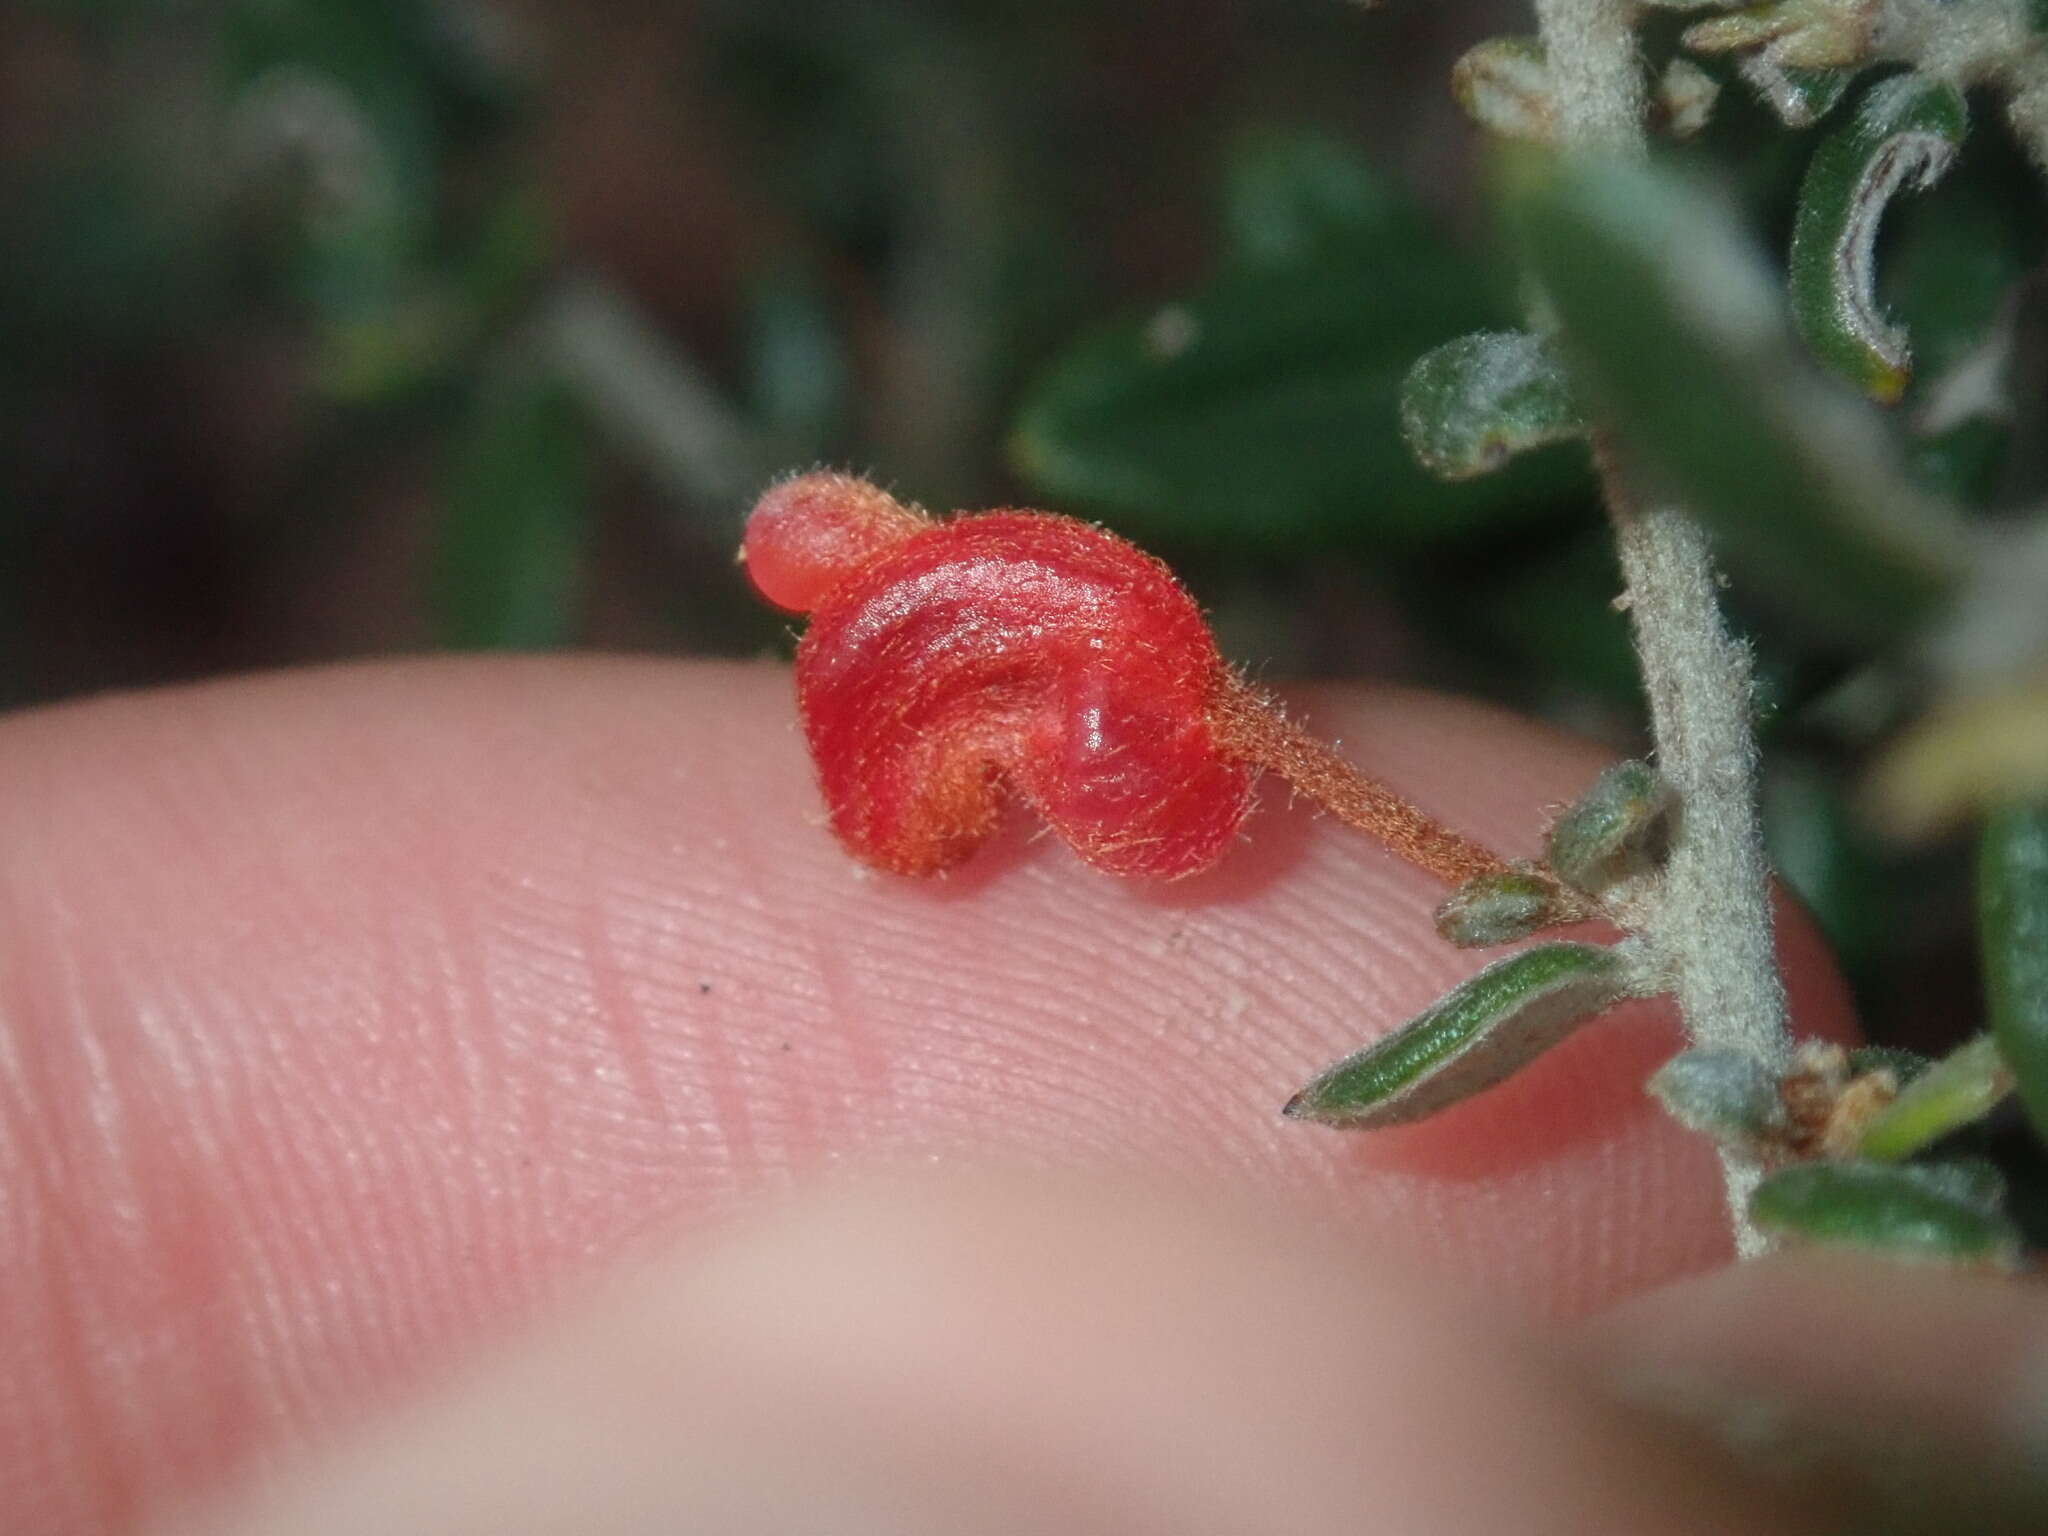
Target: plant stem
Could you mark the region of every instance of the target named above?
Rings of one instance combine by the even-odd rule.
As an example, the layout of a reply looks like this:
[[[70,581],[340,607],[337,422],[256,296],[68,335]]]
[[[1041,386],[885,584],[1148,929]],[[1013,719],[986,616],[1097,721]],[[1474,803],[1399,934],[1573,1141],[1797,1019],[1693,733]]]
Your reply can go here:
[[[2038,45],[2010,66],[2004,83],[2009,94],[2006,105],[2008,121],[2039,173],[2048,176],[2048,50]]]
[[[1633,31],[1635,0],[1533,0],[1554,90],[1560,139],[1567,145],[1629,155],[1642,155],[1646,91]]]
[[[1679,822],[1647,933],[1669,967],[1680,1015],[1693,1046],[1740,1050],[1778,1073],[1788,1062],[1783,990],[1773,948],[1768,871],[1757,808],[1757,752],[1750,724],[1751,670],[1747,648],[1728,634],[1714,599],[1718,584],[1704,533],[1681,509],[1634,504],[1602,445],[1602,479],[1617,542],[1637,652],[1645,680],[1657,765],[1679,796]],[[1724,1147],[1720,1157],[1738,1255],[1752,1257],[1768,1245],[1747,1219],[1747,1200],[1762,1172],[1753,1156]]]
[[[1757,809],[1757,752],[1750,723],[1751,681],[1748,651],[1725,628],[1717,603],[1718,582],[1704,532],[1677,507],[1639,505],[1625,483],[1608,441],[1595,435],[1595,455],[1615,532],[1636,647],[1645,680],[1658,768],[1679,795],[1679,821],[1657,906],[1646,931],[1667,967],[1683,1022],[1694,1046],[1738,1049],[1779,1072],[1787,1061],[1783,994],[1772,943],[1768,876]],[[1568,147],[1633,157],[1645,153],[1643,69],[1633,41],[1631,0],[1534,0],[1556,91],[1561,136]],[[1721,1163],[1737,1253],[1748,1258],[1767,1244],[1748,1219],[1747,1200],[1761,1173],[1753,1158],[1724,1150]]]

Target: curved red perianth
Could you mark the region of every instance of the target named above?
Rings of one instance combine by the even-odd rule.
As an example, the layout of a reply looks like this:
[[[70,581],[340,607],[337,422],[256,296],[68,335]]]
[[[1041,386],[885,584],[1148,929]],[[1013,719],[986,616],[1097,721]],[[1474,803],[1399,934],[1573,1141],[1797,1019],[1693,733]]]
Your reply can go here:
[[[793,612],[809,612],[830,588],[895,544],[933,525],[922,513],[904,506],[882,489],[851,475],[816,472],[783,479],[762,495],[749,517],[740,554],[757,589],[773,604]]]
[[[815,598],[811,623],[797,651],[798,702],[834,829],[846,846],[865,861],[896,874],[926,874],[962,861],[994,828],[1007,784],[1093,865],[1118,874],[1173,878],[1204,870],[1225,851],[1249,807],[1252,770],[1218,750],[1209,709],[1228,676],[1198,607],[1162,564],[1110,533],[1062,516],[1004,510],[928,525],[883,544]]]

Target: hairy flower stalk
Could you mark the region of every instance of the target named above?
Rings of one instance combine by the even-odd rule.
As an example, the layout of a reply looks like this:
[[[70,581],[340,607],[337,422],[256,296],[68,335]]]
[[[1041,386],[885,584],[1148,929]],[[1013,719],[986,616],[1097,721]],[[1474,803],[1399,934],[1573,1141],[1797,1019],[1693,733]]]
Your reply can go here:
[[[1768,878],[1757,808],[1757,753],[1750,722],[1751,682],[1748,652],[1727,631],[1718,608],[1716,575],[1703,531],[1677,507],[1640,505],[1629,491],[1609,444],[1596,435],[1595,451],[1626,585],[1627,603],[1648,699],[1658,767],[1679,795],[1679,814],[1660,899],[1645,928],[1668,972],[1686,1030],[1695,1047],[1734,1048],[1776,1072],[1787,1060],[1783,989],[1773,951]],[[1560,140],[1567,147],[1631,158],[1643,155],[1644,75],[1632,32],[1633,0],[1534,0],[1555,82]],[[1768,1246],[1748,1217],[1748,1199],[1761,1174],[1755,1158],[1737,1148],[1720,1153],[1737,1252],[1747,1258]]]

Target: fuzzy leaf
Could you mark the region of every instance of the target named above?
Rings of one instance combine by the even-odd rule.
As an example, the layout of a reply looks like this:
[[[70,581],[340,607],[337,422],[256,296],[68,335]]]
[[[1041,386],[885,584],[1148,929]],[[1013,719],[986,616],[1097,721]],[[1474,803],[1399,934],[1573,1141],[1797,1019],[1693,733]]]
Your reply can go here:
[[[1457,947],[1489,947],[1513,942],[1568,919],[1559,902],[1561,893],[1554,879],[1533,868],[1512,868],[1501,873],[1479,876],[1462,884],[1438,907],[1434,920],[1440,936]]]
[[[1910,74],[1885,79],[1866,93],[1853,117],[1817,148],[1802,186],[1790,255],[1790,286],[1794,316],[1809,345],[1827,366],[1879,401],[1892,404],[1903,395],[1911,368],[1908,336],[1882,312],[1876,292],[1876,239],[1888,205],[1901,191],[1928,189],[1948,170],[1967,132],[1969,109],[1961,91],[1950,83]]]
[[[1496,1084],[1632,991],[1626,963],[1612,948],[1576,943],[1550,943],[1523,951],[1489,965],[1392,1034],[1331,1066],[1285,1105],[1285,1115],[1350,1129],[1378,1128],[1421,1119]]]
[[[1885,1163],[1902,1160],[1990,1112],[2012,1091],[2013,1077],[1992,1037],[1985,1035],[1971,1041],[1917,1075],[1883,1111],[1865,1127],[1857,1147],[1858,1155]]]
[[[1626,761],[1609,766],[1588,790],[1554,822],[1546,838],[1546,862],[1562,878],[1579,889],[1596,895],[1620,880],[1653,869],[1660,863],[1674,799],[1669,784],[1647,763]]]
[[[1762,1229],[1822,1244],[1870,1249],[1901,1257],[2012,1268],[2019,1263],[2021,1240],[2017,1228],[1984,1196],[1996,1193],[1974,1174],[1957,1175],[1938,1165],[1808,1162],[1781,1169],[1765,1178],[1750,1198],[1750,1215]]]
[[[1466,52],[1453,66],[1450,79],[1453,98],[1478,125],[1501,137],[1548,144],[1556,139],[1556,123],[1553,81],[1543,45],[1533,37],[1516,36],[1487,39]]]
[[[1692,25],[1682,36],[1683,45],[1696,51],[1710,53],[1762,50],[1777,64],[1802,68],[1840,68],[1862,63],[1869,57],[1871,40],[1864,6],[1853,0],[1770,0]]]
[[[1681,1125],[1726,1143],[1740,1145],[1757,1142],[1784,1125],[1786,1114],[1777,1076],[1748,1052],[1734,1049],[1703,1048],[1685,1051],[1672,1058],[1647,1081],[1646,1088]]]
[[[1195,541],[1265,550],[1349,543],[1382,555],[1543,512],[1547,503],[1583,484],[1581,466],[1532,458],[1501,476],[1449,487],[1418,468],[1399,437],[1400,384],[1419,355],[1445,338],[1486,325],[1496,308],[1476,270],[1409,212],[1397,216],[1374,212],[1347,238],[1328,228],[1307,243],[1280,242],[1297,255],[1250,263],[1239,256],[1198,291],[1081,338],[1026,394],[1009,446],[1017,471],[1044,499],[1113,519],[1121,532],[1154,542]],[[1385,202],[1406,203],[1379,177]]]
[[[1990,1025],[1998,1048],[2015,1078],[2020,1096],[2037,1131],[2048,1137],[2048,804],[2034,803],[1995,810],[1984,829],[1978,867],[1980,941]]]
[[[1658,78],[1653,98],[1653,105],[1666,132],[1676,139],[1689,139],[1705,129],[1710,121],[1721,90],[1720,81],[1690,60],[1679,55],[1670,61]]]
[[[1762,53],[1745,58],[1737,68],[1758,97],[1786,127],[1796,129],[1808,128],[1827,116],[1845,97],[1856,75],[1855,69],[1812,69],[1783,66]]]
[[[1840,641],[1882,642],[1935,612],[1960,580],[1963,540],[1955,512],[1907,482],[1880,422],[1863,405],[1801,364],[1773,279],[1710,193],[1644,167],[1583,161],[1523,180],[1519,200],[1527,253],[1561,319],[1575,376],[1655,482],[1669,489],[1716,534],[1723,555],[1789,623]]]
[[[1445,479],[1460,480],[1497,470],[1514,454],[1583,435],[1584,424],[1572,400],[1569,383],[1559,361],[1542,338],[1522,332],[1488,332],[1465,336],[1435,349],[1418,361],[1403,382],[1400,404],[1402,431],[1410,449],[1425,468]]]

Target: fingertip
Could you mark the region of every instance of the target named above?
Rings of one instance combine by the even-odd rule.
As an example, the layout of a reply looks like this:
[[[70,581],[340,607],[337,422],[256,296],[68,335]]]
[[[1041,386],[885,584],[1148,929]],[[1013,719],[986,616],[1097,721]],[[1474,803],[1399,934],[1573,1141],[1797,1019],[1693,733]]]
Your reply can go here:
[[[1371,1526],[1421,1536],[1538,1527],[1582,1534],[1787,1529],[1778,1512],[1700,1446],[1631,1419],[1493,1317],[1285,1212],[1186,1200],[1157,1185],[989,1175],[873,1186],[766,1212],[708,1246],[658,1262],[581,1314],[321,1460],[302,1465],[204,1529],[222,1536],[487,1529],[500,1536],[572,1529],[601,1536],[672,1529],[1047,1533],[1301,1531]]]
[[[996,847],[937,883],[869,876],[845,857],[825,828],[782,668],[585,660],[414,664],[299,674],[112,700],[15,719],[0,734],[0,888],[9,917],[6,1027],[28,1066],[0,1153],[23,1239],[0,1252],[0,1310],[25,1322],[5,1343],[19,1380],[83,1377],[72,1397],[0,1402],[0,1488],[40,1482],[50,1530],[91,1531],[110,1453],[140,1504],[203,1483],[264,1445],[321,1428],[546,1302],[590,1266],[783,1189],[829,1182],[850,1166],[980,1162],[1143,1172],[1194,1195],[1304,1202],[1328,1230],[1415,1252],[1493,1293],[1548,1312],[1578,1312],[1715,1262],[1727,1252],[1712,1154],[1655,1112],[1639,1085],[1678,1038],[1668,1011],[1619,1009],[1514,1079],[1429,1126],[1351,1137],[1285,1119],[1279,1107],[1320,1068],[1422,1007],[1480,962],[1435,938],[1433,883],[1270,789],[1244,843],[1212,874],[1169,887],[1100,876],[1014,818]],[[1404,692],[1333,690],[1309,698],[1310,721],[1431,811],[1514,855],[1534,851],[1545,805],[1566,800],[1599,771],[1599,751],[1498,712]],[[1787,925],[1788,981],[1808,1027],[1841,1027],[1840,990],[1810,929]],[[94,1443],[84,1402],[122,1405],[116,1447]]]

